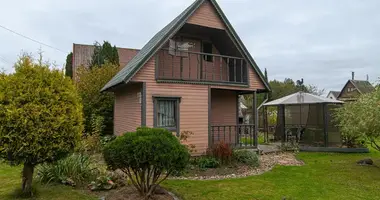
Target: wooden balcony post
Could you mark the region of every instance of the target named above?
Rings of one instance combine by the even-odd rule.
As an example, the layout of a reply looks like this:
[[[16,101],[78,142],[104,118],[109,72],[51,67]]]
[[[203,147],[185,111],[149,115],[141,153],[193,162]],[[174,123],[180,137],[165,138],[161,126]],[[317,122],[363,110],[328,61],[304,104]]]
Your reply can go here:
[[[253,109],[252,114],[254,118],[253,117],[254,121],[254,146],[257,147],[258,145],[258,120],[257,103],[257,93],[255,90],[253,93],[253,101],[252,106],[253,104],[252,109]]]

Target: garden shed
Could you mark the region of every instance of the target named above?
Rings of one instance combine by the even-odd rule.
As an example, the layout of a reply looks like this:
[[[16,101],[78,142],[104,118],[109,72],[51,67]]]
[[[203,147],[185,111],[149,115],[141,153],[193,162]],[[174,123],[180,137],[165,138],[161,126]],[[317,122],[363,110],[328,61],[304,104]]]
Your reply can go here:
[[[300,145],[300,149],[311,147],[341,147],[341,136],[337,127],[332,119],[332,115],[334,108],[341,106],[344,102],[336,100],[322,97],[308,93],[302,92],[298,92],[279,99],[265,103],[264,106],[277,106],[277,124],[274,135],[274,140],[285,142],[295,141]]]

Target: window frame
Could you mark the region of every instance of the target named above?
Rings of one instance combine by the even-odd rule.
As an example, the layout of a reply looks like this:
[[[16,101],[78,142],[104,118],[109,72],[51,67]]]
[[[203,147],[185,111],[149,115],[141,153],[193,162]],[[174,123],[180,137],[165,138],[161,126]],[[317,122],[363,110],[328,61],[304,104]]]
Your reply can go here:
[[[153,124],[155,128],[164,128],[172,132],[176,131],[176,135],[179,136],[180,124],[180,107],[181,97],[169,96],[153,95]],[[174,101],[175,103],[175,107],[174,114],[176,126],[174,127],[166,127],[158,126],[157,122],[158,118],[158,105],[159,101]]]

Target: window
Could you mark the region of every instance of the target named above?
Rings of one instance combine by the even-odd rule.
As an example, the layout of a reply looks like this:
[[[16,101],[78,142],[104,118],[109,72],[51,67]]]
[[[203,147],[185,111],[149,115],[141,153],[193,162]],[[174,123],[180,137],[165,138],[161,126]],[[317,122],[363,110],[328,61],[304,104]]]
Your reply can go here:
[[[156,127],[165,128],[171,131],[177,131],[178,133],[179,113],[179,102],[180,98],[178,97],[154,97],[154,126]]]
[[[202,52],[208,54],[212,54],[212,50],[213,48],[212,43],[207,42],[203,42],[202,48]],[[209,55],[203,55],[203,59],[206,61],[211,62],[213,62],[213,56]]]

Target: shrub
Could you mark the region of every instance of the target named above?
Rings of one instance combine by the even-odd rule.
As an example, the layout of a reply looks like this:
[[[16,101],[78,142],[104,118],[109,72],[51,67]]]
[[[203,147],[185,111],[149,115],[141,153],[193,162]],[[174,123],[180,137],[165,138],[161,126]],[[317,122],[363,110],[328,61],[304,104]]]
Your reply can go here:
[[[378,85],[373,92],[366,94],[360,96],[357,101],[348,103],[346,103],[341,107],[335,110],[334,114],[334,118],[337,124],[342,135],[343,144],[349,147],[360,147],[365,146],[366,141],[370,143],[372,147],[380,151],[380,144],[378,144],[380,137],[380,108],[379,104],[380,100],[380,88]]]
[[[254,167],[258,167],[259,165],[259,158],[258,154],[252,151],[244,149],[245,150],[234,150],[233,153],[233,157],[237,162],[241,163]]]
[[[198,167],[201,169],[211,168],[215,168],[219,167],[220,163],[216,158],[212,157],[202,157],[197,160]]]
[[[92,164],[90,157],[85,155],[79,154],[73,154],[66,158],[50,164],[46,163],[41,165],[37,167],[37,178],[40,182],[45,183],[56,183],[65,184],[73,186],[87,182],[94,178],[97,174],[96,170]]]
[[[103,152],[105,160],[109,167],[114,170],[119,169],[126,173],[128,177],[142,196],[149,198],[153,193],[158,185],[174,172],[183,171],[187,166],[190,156],[188,151],[184,145],[180,144],[179,140],[172,133],[165,129],[155,128],[145,128],[139,128],[134,132],[127,133],[122,136],[117,137],[115,140],[106,145]]]
[[[15,65],[15,74],[0,75],[0,156],[14,164],[23,164],[24,166],[22,173],[22,189],[26,196],[32,196],[31,188],[34,169],[36,165],[46,162],[52,162],[60,159],[72,152],[78,141],[83,130],[82,121],[82,105],[79,96],[71,79],[64,75],[62,71],[50,68],[48,64],[43,64],[41,60],[34,62],[32,58],[26,55],[22,57]]]
[[[83,104],[83,108],[85,120],[85,132],[91,135],[94,131],[94,116],[99,116],[103,118],[102,123],[102,127],[100,135],[113,134],[113,117],[114,95],[110,93],[101,93],[100,91],[103,87],[119,70],[119,66],[106,63],[104,65],[90,69],[85,67],[79,67],[76,81],[76,85]]]
[[[207,154],[214,157],[218,159],[221,163],[226,164],[230,163],[232,155],[232,149],[228,144],[223,141],[220,141],[214,145],[209,149]]]

